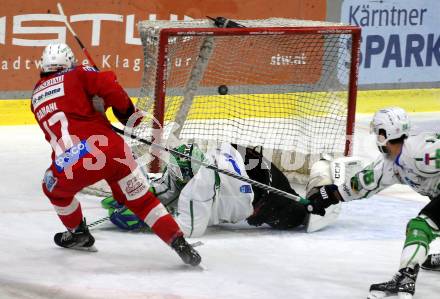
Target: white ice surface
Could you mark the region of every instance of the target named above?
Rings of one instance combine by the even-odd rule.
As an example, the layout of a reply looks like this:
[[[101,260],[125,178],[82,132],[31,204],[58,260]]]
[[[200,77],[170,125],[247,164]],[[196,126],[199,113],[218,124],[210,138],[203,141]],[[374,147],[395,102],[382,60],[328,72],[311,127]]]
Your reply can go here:
[[[207,270],[201,271],[183,266],[177,255],[152,234],[121,232],[109,225],[103,225],[93,231],[98,253],[81,252],[57,248],[52,239],[55,232],[65,230],[40,188],[42,176],[49,163],[49,146],[36,126],[0,127],[1,152],[0,157],[0,298],[163,298],[172,299],[195,298],[277,298],[314,298],[318,299],[337,298],[365,298],[370,284],[388,280],[397,269],[407,221],[418,213],[428,200],[399,185],[371,199],[344,204],[341,216],[336,224],[320,232],[307,235],[302,229],[286,232],[275,231],[267,228],[253,228],[243,224],[211,228],[201,240],[206,244],[198,248]],[[424,299],[440,298],[440,273],[420,272],[415,298]],[[367,135],[369,116],[360,115],[356,132],[355,153],[369,157],[376,155],[373,139]],[[86,217],[92,222],[106,215],[97,198],[82,196],[80,200]],[[439,114],[414,116],[414,128],[440,130]],[[434,243],[434,249],[440,249],[439,243]]]

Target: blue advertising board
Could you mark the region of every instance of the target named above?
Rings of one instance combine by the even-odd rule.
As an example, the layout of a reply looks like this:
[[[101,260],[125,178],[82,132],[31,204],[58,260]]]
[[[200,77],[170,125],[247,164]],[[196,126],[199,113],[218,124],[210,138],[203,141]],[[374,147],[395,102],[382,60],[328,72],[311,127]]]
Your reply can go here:
[[[362,27],[361,59],[359,84],[400,83],[435,82],[440,80],[440,0],[379,0],[375,1],[367,0],[346,0],[342,2],[341,13],[341,22]]]

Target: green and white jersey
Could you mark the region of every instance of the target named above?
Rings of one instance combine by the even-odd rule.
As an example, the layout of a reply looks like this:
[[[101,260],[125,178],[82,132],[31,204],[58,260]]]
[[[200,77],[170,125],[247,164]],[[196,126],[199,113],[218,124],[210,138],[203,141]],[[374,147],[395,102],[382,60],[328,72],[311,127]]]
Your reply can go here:
[[[250,184],[203,167],[193,167],[184,161],[177,161],[178,168],[173,168],[172,164],[177,165],[173,162],[170,162],[167,170],[164,174],[162,179],[153,181],[151,185],[154,189],[154,192],[161,202],[174,210],[175,218],[186,237],[197,237],[202,235],[208,226],[224,223],[234,223],[244,220],[254,212],[252,204],[254,193]],[[222,144],[221,147],[210,150],[201,158],[210,164],[248,178],[242,156],[229,144]]]
[[[386,155],[382,155],[375,161],[357,173],[343,184],[339,186],[339,190],[345,201],[369,197],[394,184],[404,184],[408,185],[419,194],[434,198],[440,195],[440,134],[430,133],[422,133],[416,136],[412,136],[405,140],[401,152],[395,160],[388,159]]]
[[[181,191],[185,186],[194,176],[198,171],[200,167],[198,164],[190,162],[191,160],[174,155],[171,154],[166,168],[165,168],[161,177],[156,179],[150,179],[152,190],[162,203],[170,210],[174,210],[177,205],[177,201]],[[196,144],[183,144],[173,149],[173,150],[191,157],[199,161],[208,162],[204,153],[200,150]]]

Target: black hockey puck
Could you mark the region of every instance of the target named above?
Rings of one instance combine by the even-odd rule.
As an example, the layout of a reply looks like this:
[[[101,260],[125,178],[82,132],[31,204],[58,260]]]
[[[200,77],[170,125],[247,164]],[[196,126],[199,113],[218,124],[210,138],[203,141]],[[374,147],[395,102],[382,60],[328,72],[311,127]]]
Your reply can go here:
[[[220,85],[218,88],[218,93],[221,95],[226,95],[228,92],[228,87],[225,85]]]

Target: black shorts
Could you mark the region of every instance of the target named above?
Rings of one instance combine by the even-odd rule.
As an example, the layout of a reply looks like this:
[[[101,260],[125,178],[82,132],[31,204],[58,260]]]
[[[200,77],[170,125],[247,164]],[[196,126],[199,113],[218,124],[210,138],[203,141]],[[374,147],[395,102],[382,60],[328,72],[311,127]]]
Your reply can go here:
[[[429,203],[421,210],[420,214],[426,215],[427,216],[436,224],[439,229],[440,227],[440,196],[436,197],[437,198],[432,199],[430,203]]]

